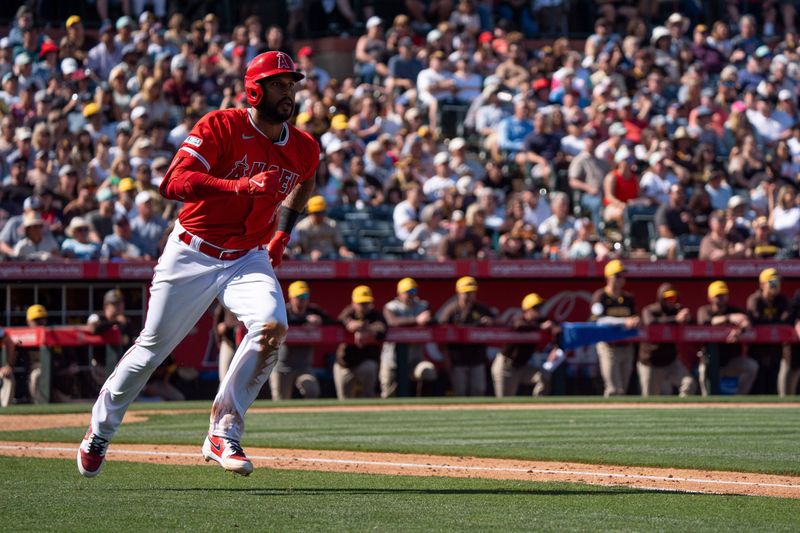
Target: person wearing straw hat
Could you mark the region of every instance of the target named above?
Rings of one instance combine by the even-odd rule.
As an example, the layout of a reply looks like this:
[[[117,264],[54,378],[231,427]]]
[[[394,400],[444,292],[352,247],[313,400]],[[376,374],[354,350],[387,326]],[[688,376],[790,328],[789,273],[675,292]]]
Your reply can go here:
[[[447,356],[446,362],[449,366],[451,382],[455,396],[484,396],[486,388],[486,345],[478,344],[448,344],[445,351]],[[465,276],[458,279],[455,286],[456,296],[443,306],[437,314],[439,323],[463,326],[490,326],[494,324],[495,312],[486,306],[476,301],[478,286],[477,280],[471,276]]]
[[[361,285],[353,289],[351,297],[352,303],[341,312],[338,319],[353,336],[353,342],[344,342],[339,345],[333,370],[336,392],[339,399],[353,398],[357,396],[366,397],[374,397],[378,372],[382,341],[386,334],[387,326],[383,315],[375,309],[373,292],[369,286]]]
[[[709,304],[699,308],[697,314],[697,325],[728,326],[732,328],[725,343],[720,343],[717,347],[718,351],[719,377],[734,377],[738,379],[737,394],[749,394],[758,372],[758,363],[751,358],[742,355],[742,345],[738,343],[739,336],[744,331],[749,328],[751,324],[745,311],[728,303],[729,297],[729,289],[726,283],[720,279],[711,283],[708,287],[707,292]],[[708,359],[709,347],[705,346],[702,352],[698,372],[699,381],[702,395],[706,397],[709,393]]]
[[[608,262],[604,268],[604,274],[606,281],[605,287],[596,291],[593,295],[591,301],[591,319],[600,324],[623,325],[627,328],[636,328],[639,324],[635,302],[632,294],[624,290],[626,269],[620,260],[615,259]],[[635,346],[630,343],[619,343],[597,342],[597,352],[600,371],[604,384],[604,396],[608,397],[626,394],[633,369]]]
[[[433,319],[428,302],[419,298],[417,282],[413,278],[407,277],[400,280],[397,285],[397,297],[386,304],[383,309],[383,315],[389,327],[410,327],[419,326],[424,327],[430,325]],[[409,379],[417,384],[417,395],[421,395],[423,383],[435,381],[438,376],[435,366],[424,358],[424,344],[409,344],[404,346],[407,351],[407,366],[409,373]],[[385,398],[397,395],[398,384],[397,375],[398,363],[397,344],[390,342],[385,342],[382,349],[379,376],[381,391],[381,397]]]
[[[65,231],[68,238],[62,243],[61,248],[62,256],[66,258],[77,259],[85,261],[99,259],[100,255],[100,245],[89,240],[89,235],[90,225],[84,217],[76,216],[71,219],[69,224]]]
[[[533,384],[532,396],[542,396],[548,392],[550,385],[550,374],[530,364],[535,353],[542,352],[545,347],[540,343],[528,343],[524,344],[509,344],[495,358],[491,367],[491,373],[494,385],[494,389],[496,397],[516,396],[520,384]],[[554,337],[560,330],[559,326],[545,316],[543,306],[547,301],[535,292],[525,295],[521,303],[521,312],[513,317],[510,326],[515,331],[545,331]],[[559,349],[554,347],[548,357],[552,359],[552,353]]]
[[[758,280],[759,284],[759,289],[748,297],[746,305],[746,310],[752,325],[762,325],[789,324],[791,320],[791,305],[789,300],[781,291],[781,276],[775,268],[766,268],[760,272]],[[785,358],[789,358],[790,350],[788,344],[748,344],[748,355],[759,363],[759,373],[754,384],[754,394],[776,393],[776,389],[774,383],[778,383],[778,391],[781,396],[786,395],[785,380],[782,384],[778,378],[779,371],[778,364]]]
[[[45,232],[46,223],[38,212],[31,212],[24,215],[23,225],[25,237],[18,242],[14,248],[14,256],[17,260],[28,261],[45,261],[60,257],[60,248],[57,242],[50,232]]]
[[[284,344],[278,351],[278,361],[270,377],[270,386],[273,400],[291,399],[295,387],[302,398],[309,399],[319,398],[320,392],[320,385],[314,374],[312,366],[314,347],[310,345]],[[299,280],[288,285],[287,316],[288,323],[290,327],[301,326],[318,327],[324,324],[334,323],[331,319],[320,307],[310,302],[311,292],[307,282]]]
[[[637,369],[643,397],[665,394],[672,394],[673,387],[677,387],[682,398],[694,393],[695,389],[694,379],[678,357],[677,345],[673,342],[661,343],[643,342],[640,347]],[[690,310],[679,303],[679,292],[670,283],[662,283],[657,289],[657,301],[642,309],[642,322],[644,326],[655,324],[689,324],[692,318]]]

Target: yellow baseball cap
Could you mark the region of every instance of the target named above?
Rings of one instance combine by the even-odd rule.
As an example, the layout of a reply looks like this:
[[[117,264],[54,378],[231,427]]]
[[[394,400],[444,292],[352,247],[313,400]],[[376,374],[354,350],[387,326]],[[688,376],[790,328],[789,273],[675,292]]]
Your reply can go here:
[[[311,115],[307,112],[299,112],[296,118],[296,125],[301,125],[305,124],[309,122],[311,118]]]
[[[343,130],[347,129],[348,125],[348,119],[346,115],[342,114],[337,114],[332,118],[331,123],[331,127],[336,130]]]
[[[360,285],[355,288],[352,293],[352,303],[370,303],[374,302],[374,298],[371,290],[369,286],[364,285]]]
[[[100,112],[100,108],[96,102],[90,102],[84,106],[82,113],[85,118],[98,114]]]
[[[30,321],[42,318],[48,318],[48,313],[46,309],[43,305],[39,304],[35,304],[30,306],[27,310],[26,317],[28,321]]]
[[[478,290],[478,286],[477,282],[474,277],[468,276],[464,276],[457,280],[456,285],[456,293],[462,293],[475,292]]]
[[[131,177],[127,177],[120,180],[118,188],[119,192],[131,191],[135,189],[135,182]]]
[[[708,287],[708,297],[710,298],[715,297],[722,294],[729,294],[729,290],[727,284],[723,281],[719,280],[711,283]]]
[[[610,261],[605,265],[604,272],[605,277],[611,277],[621,273],[626,272],[623,264],[619,259],[615,259]]]
[[[412,290],[417,290],[417,283],[413,278],[407,277],[400,280],[397,285],[397,293],[399,294],[408,292]]]
[[[664,299],[677,298],[679,295],[678,291],[674,289],[669,289],[665,291],[664,291],[662,295],[663,300]]]
[[[289,285],[288,290],[288,294],[290,298],[306,298],[310,296],[310,289],[308,285],[305,281],[295,281]]]
[[[780,280],[780,276],[775,268],[767,268],[762,270],[759,276],[759,283],[763,283],[775,280]]]
[[[69,17],[68,17],[66,21],[65,26],[67,29],[76,24],[81,22],[81,17],[77,15],[73,15]]]
[[[544,303],[546,300],[536,293],[531,293],[526,295],[522,301],[521,307],[523,311],[526,311]]]
[[[319,213],[326,209],[326,202],[323,196],[319,195],[315,195],[310,198],[307,203],[307,210],[309,214]]]

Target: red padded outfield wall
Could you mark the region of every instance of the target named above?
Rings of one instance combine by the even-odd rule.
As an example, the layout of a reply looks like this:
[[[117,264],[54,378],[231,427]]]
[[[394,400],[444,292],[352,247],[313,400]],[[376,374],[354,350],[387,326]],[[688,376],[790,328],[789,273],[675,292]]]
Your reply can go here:
[[[394,297],[396,281],[405,276],[415,277],[419,284],[421,297],[431,302],[432,308],[437,309],[453,295],[455,280],[462,276],[473,275],[480,283],[478,298],[502,312],[518,306],[523,296],[529,292],[537,292],[548,299],[547,310],[557,320],[584,320],[589,316],[588,302],[592,292],[603,285],[602,273],[604,264],[591,261],[510,261],[325,261],[319,262],[287,261],[276,271],[285,289],[289,282],[299,279],[308,280],[312,289],[312,299],[333,315],[349,303],[351,290],[358,284],[371,285],[379,306]],[[732,303],[743,306],[748,295],[757,289],[757,276],[762,269],[775,266],[784,277],[783,292],[791,297],[800,287],[800,261],[765,261],[731,260],[718,262],[698,261],[625,261],[628,272],[627,290],[633,292],[639,308],[655,300],[656,287],[662,282],[669,281],[680,291],[682,302],[693,310],[706,303],[707,284],[716,279],[725,279],[730,286]],[[111,281],[116,280],[149,282],[155,263],[60,262],[56,263],[0,263],[0,280],[8,282],[19,281]]]
[[[353,261],[287,261],[276,271],[285,291],[290,282],[299,279],[308,281],[312,290],[312,300],[334,316],[349,303],[352,289],[359,284],[370,284],[379,307],[395,296],[396,281],[409,275],[418,281],[420,297],[429,301],[435,312],[454,294],[455,280],[464,275],[474,275],[479,282],[478,300],[498,309],[502,318],[518,309],[523,295],[536,291],[549,300],[545,307],[549,317],[561,321],[585,321],[589,315],[589,301],[592,293],[603,285],[603,264],[592,261],[375,261],[357,260]],[[680,292],[682,303],[694,311],[707,302],[706,291],[708,284],[715,279],[724,279],[729,284],[732,303],[743,307],[748,296],[757,289],[757,276],[762,269],[775,266],[784,277],[782,292],[791,297],[800,287],[800,261],[771,261],[731,260],[718,262],[698,261],[624,261],[629,273],[626,289],[633,293],[640,308],[654,301],[657,286],[664,281],[672,282]],[[59,263],[0,263],[0,281],[109,281],[117,280],[150,282],[154,263],[63,262]],[[208,353],[210,318],[207,314],[176,351],[176,358],[192,366],[209,367],[216,355]]]

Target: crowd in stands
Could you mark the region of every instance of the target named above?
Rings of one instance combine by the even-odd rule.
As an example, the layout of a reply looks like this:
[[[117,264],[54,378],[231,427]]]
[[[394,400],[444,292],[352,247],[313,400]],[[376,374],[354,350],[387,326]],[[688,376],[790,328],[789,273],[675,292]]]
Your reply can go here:
[[[280,49],[290,53],[307,77],[298,86],[295,125],[319,138],[323,154],[317,175],[318,196],[294,236],[292,255],[316,259],[361,257],[606,259],[612,257],[699,258],[703,259],[796,257],[800,223],[797,189],[800,166],[800,126],[797,109],[800,57],[793,11],[783,13],[696,24],[677,12],[656,24],[635,10],[621,8],[595,19],[594,31],[579,50],[564,37],[536,47],[521,33],[495,21],[487,28],[477,4],[467,0],[428,20],[443,21],[421,32],[415,6],[392,20],[369,16],[354,49],[354,76],[338,79],[317,64],[313,46],[293,47],[282,30],[252,15],[224,36],[214,13],[191,22],[181,14],[143,11],[104,22],[97,33],[86,30],[79,15],[66,18],[61,39],[52,40],[23,5],[7,35],[0,37],[0,173],[2,180],[0,251],[5,258],[23,260],[155,260],[181,206],[159,196],[158,187],[174,154],[198,118],[213,109],[246,106],[241,80],[248,61],[262,51]]]

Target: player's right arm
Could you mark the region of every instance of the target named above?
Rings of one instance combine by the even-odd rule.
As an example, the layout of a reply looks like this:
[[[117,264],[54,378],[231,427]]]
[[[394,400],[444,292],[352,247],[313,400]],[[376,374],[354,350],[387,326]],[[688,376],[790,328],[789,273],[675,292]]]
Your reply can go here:
[[[277,196],[280,176],[280,172],[276,170],[264,172],[251,177],[246,176],[235,179],[224,179],[212,175],[211,170],[220,158],[225,147],[223,137],[230,138],[230,125],[224,120],[221,112],[212,112],[205,116],[196,124],[191,133],[180,146],[160,186],[160,192],[165,198],[182,201],[197,201],[211,198],[244,194],[255,196]]]

